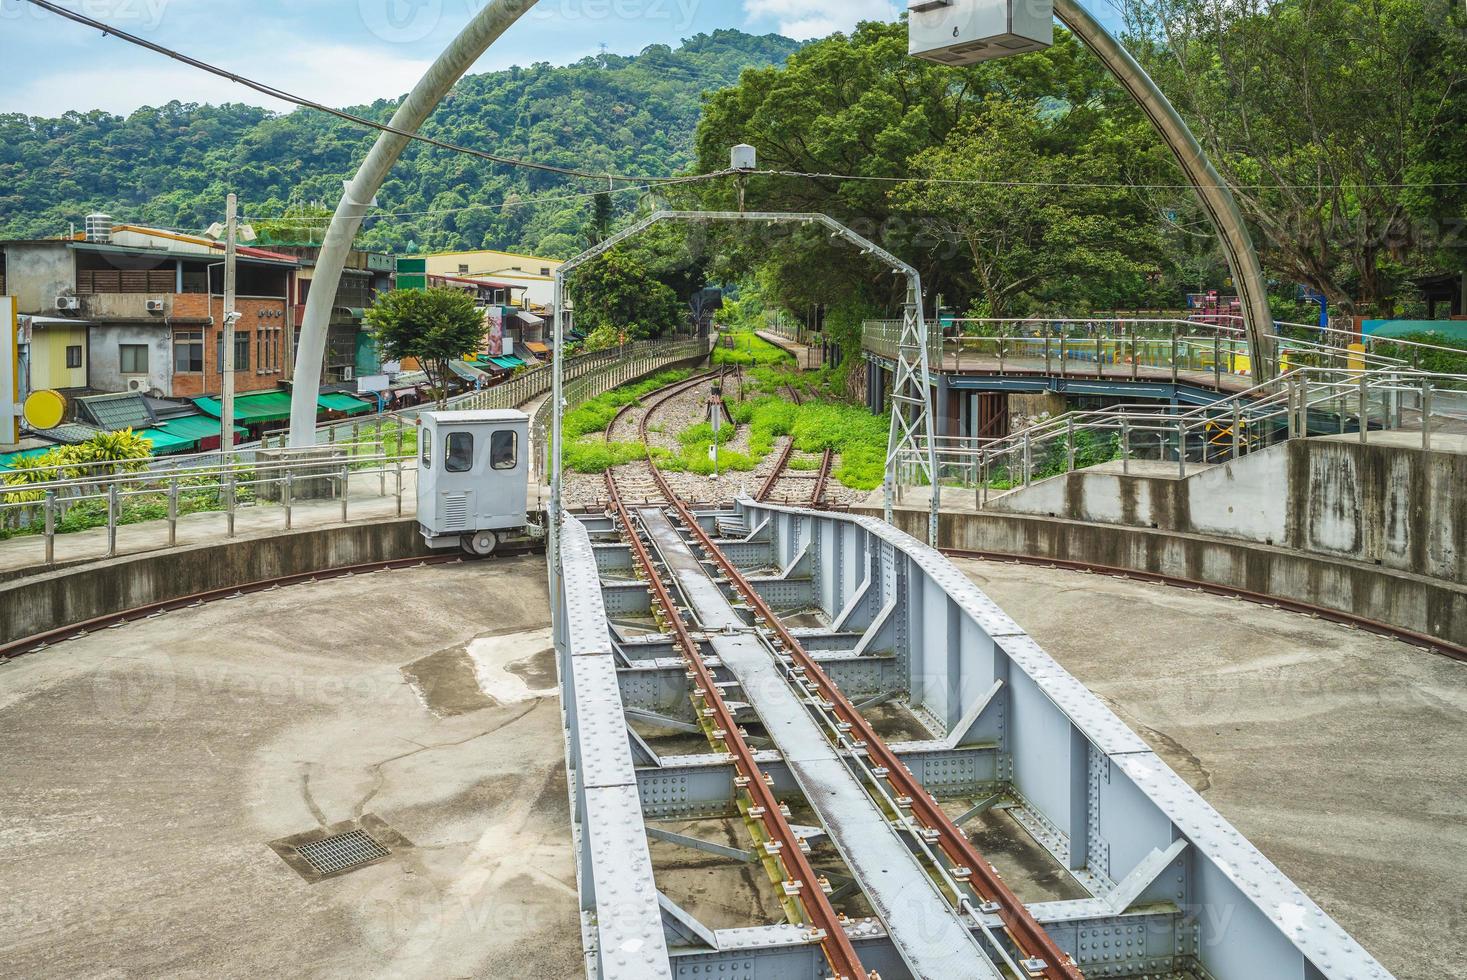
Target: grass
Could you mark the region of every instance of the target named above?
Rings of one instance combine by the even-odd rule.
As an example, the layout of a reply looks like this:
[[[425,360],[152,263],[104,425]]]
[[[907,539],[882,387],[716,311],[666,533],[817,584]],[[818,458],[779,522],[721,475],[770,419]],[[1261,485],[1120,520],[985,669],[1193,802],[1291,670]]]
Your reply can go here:
[[[727,403],[737,426],[749,428],[748,452],[719,448],[720,472],[750,472],[772,452],[778,437],[792,436],[799,451],[817,455],[830,448],[841,457],[831,476],[849,489],[870,490],[880,486],[884,476],[889,421],[858,406],[819,400],[831,380],[829,371],[796,373],[791,356],[750,333],[734,333],[734,349],[715,349],[714,364],[743,365],[755,396]],[[618,410],[657,389],[689,377],[690,371],[673,371],[607,393],[575,409],[566,417],[566,467],[577,473],[602,473],[611,467],[646,458],[647,446],[634,442],[609,444],[587,437],[605,431]],[[653,456],[664,471],[711,475],[714,467],[708,453],[713,440],[712,425],[703,422],[678,432],[679,450],[652,449]],[[800,459],[791,461],[795,470],[811,471],[820,468],[820,459]],[[803,404],[793,404],[786,390],[789,385],[812,397]],[[718,433],[721,445],[735,439],[737,427],[724,425]]]
[[[595,397],[566,414],[563,421],[565,438],[572,441],[593,433],[605,432],[619,411],[625,406],[639,402],[645,396],[658,389],[686,379],[693,374],[691,370],[682,369],[661,372],[637,383],[622,386]]]
[[[751,332],[739,332],[727,336],[732,343],[732,349],[722,346],[722,340],[713,353],[713,364],[721,365],[752,367],[773,367],[777,365],[793,365],[794,361],[793,357],[778,347],[763,340]]]
[[[587,474],[600,474],[613,467],[641,460],[647,458],[647,447],[641,442],[621,442],[609,443],[594,439],[585,439],[567,444],[564,449],[564,463],[566,468],[573,472]],[[666,450],[654,449],[653,456],[659,460],[666,455]]]

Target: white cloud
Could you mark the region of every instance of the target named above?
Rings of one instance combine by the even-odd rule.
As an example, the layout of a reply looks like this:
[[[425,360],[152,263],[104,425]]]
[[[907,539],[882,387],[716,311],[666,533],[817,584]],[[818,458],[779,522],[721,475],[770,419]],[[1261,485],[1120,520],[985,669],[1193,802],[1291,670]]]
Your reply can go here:
[[[770,18],[776,20],[780,34],[801,40],[824,36],[836,31],[847,31],[863,20],[893,21],[899,14],[898,6],[890,0],[844,0],[838,3],[833,0],[744,0],[744,10],[751,20]]]
[[[13,111],[51,117],[72,109],[101,109],[125,115],[143,105],[160,105],[172,100],[205,103],[241,102],[287,112],[292,106],[199,70],[147,56],[88,66],[72,61],[54,74],[32,75],[26,82],[0,90],[0,111]],[[336,107],[365,104],[379,98],[393,98],[405,94],[420,78],[431,62],[393,55],[379,47],[358,47],[344,44],[308,45],[301,43],[273,50],[259,58],[240,57],[237,49],[226,66],[294,94]]]

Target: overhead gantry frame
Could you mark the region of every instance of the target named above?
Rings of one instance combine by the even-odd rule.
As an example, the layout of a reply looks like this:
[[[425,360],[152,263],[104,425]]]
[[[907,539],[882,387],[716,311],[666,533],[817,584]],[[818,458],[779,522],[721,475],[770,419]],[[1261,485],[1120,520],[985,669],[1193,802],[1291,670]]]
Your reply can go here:
[[[563,380],[561,351],[564,343],[565,280],[572,271],[658,224],[666,221],[820,225],[831,231],[831,237],[845,240],[890,266],[894,274],[906,276],[907,291],[892,399],[892,409],[884,482],[885,517],[889,522],[893,516],[899,462],[904,459],[918,460],[916,477],[935,487],[937,474],[936,447],[932,435],[932,398],[928,344],[920,273],[914,267],[829,216],[819,213],[678,211],[660,210],[566,262],[556,271],[554,287],[555,319],[555,351],[553,387],[551,526],[558,527],[561,513]],[[933,492],[929,516],[929,544],[937,544],[939,495]]]

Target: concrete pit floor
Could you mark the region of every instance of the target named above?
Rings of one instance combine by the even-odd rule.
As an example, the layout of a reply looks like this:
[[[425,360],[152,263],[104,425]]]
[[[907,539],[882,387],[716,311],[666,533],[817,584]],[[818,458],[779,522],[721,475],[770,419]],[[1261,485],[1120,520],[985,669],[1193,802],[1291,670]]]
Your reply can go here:
[[[0,667],[0,913],[0,961],[7,976],[283,976],[574,977],[582,972],[560,732],[542,561],[530,558],[382,573],[242,597],[87,636]],[[1467,666],[1392,641],[1264,607],[1148,584],[1014,564],[962,561],[958,565],[1142,735],[1172,766],[1402,980],[1453,975],[1467,958]],[[413,844],[364,869],[309,885],[269,849],[268,842],[370,813]],[[692,874],[667,885],[722,926],[773,911],[764,882],[658,844],[659,870]],[[1017,842],[999,814],[973,826],[1025,898],[1061,897],[1070,890]],[[666,825],[743,846],[729,826]]]
[[[0,965],[5,976],[414,977],[573,977],[583,973],[561,735],[543,559],[519,558],[364,575],[223,601],[69,641],[0,667]],[[268,847],[268,842],[363,815],[376,814],[413,845],[360,870],[310,885]]]

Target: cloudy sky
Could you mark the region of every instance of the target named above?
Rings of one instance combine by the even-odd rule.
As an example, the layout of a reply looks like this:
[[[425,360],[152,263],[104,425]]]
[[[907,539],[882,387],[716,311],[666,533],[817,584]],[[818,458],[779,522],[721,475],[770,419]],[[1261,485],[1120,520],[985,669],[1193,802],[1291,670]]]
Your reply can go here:
[[[62,5],[164,45],[327,104],[348,105],[404,94],[447,42],[487,0],[55,0]],[[104,109],[119,113],[172,100],[203,102],[245,101],[285,109],[253,92],[49,14],[23,0],[0,0],[0,111],[47,116],[70,110]],[[778,32],[801,40],[851,28],[860,19],[895,19],[904,5],[900,0],[541,0],[477,65],[480,72],[539,61],[567,63],[602,50],[631,55],[654,42],[676,45],[684,36],[730,26],[754,33]]]

